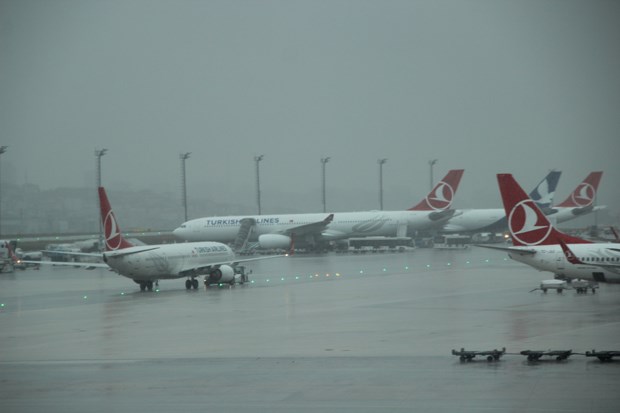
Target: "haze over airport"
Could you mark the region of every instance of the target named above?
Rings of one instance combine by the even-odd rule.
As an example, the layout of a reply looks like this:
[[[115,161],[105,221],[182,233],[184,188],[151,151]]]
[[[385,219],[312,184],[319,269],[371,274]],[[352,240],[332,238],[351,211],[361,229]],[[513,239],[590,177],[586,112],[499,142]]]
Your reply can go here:
[[[529,191],[552,167],[563,172],[555,199],[560,202],[591,170],[604,170],[598,198],[612,217],[619,217],[620,91],[620,2],[608,1],[200,1],[0,1],[0,144],[9,148],[0,158],[2,186],[30,183],[43,189],[93,187],[92,207],[95,212],[96,149],[109,149],[102,159],[103,182],[114,202],[115,191],[149,191],[174,194],[167,200],[181,212],[181,153],[192,152],[186,164],[188,196],[193,217],[228,213],[228,209],[210,210],[197,200],[214,199],[221,205],[234,204],[247,213],[256,213],[255,155],[265,154],[260,167],[262,211],[321,212],[321,157],[331,157],[327,165],[327,208],[334,211],[378,209],[378,158],[389,159],[383,167],[384,209],[406,209],[429,190],[429,160],[436,159],[435,181],[451,168],[465,168],[455,208],[501,207],[495,173],[510,172]],[[2,196],[2,216],[11,208],[11,201]]]

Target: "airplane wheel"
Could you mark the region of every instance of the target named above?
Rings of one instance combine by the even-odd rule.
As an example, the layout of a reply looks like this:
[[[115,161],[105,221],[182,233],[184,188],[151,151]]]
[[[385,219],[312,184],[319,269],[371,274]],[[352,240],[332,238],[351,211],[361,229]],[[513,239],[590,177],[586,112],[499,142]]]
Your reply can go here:
[[[185,283],[185,286],[187,290],[191,289],[192,288],[192,284],[191,280],[187,279]]]
[[[192,279],[191,281],[191,285],[195,290],[198,289],[199,284],[197,279]]]
[[[490,362],[494,361],[494,357],[492,356],[488,356],[487,359],[488,362]]]
[[[145,291],[146,289],[146,283],[144,282],[140,282],[140,289],[141,291]]]
[[[147,287],[148,291],[152,291],[153,289],[153,283],[152,281],[148,281],[146,284],[146,289]]]

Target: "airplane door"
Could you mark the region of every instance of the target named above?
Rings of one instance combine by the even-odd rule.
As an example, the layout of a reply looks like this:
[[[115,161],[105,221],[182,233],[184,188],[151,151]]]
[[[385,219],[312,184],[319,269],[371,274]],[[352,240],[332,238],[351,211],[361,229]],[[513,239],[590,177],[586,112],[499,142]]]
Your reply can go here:
[[[407,222],[405,221],[399,221],[397,222],[396,233],[396,237],[406,237],[407,235],[407,228],[408,230]]]
[[[562,254],[557,258],[556,263],[556,269],[559,271],[563,271],[565,268],[565,260]]]

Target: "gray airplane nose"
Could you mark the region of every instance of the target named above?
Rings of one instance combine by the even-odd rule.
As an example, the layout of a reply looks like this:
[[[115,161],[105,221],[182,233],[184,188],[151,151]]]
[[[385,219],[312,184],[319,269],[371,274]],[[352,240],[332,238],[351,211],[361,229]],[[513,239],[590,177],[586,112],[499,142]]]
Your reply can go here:
[[[178,227],[172,231],[173,236],[179,239],[184,239],[185,233],[186,235],[186,229],[181,227]]]

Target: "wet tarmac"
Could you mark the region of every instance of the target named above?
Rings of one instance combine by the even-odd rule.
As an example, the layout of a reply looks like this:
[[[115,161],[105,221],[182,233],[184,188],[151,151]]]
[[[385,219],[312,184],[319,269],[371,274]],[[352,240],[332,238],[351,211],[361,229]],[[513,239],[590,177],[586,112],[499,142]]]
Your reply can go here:
[[[604,285],[594,294],[528,292],[549,276],[507,259],[501,252],[473,249],[462,251],[439,251],[420,249],[407,253],[352,255],[297,256],[249,263],[251,284],[186,292],[183,280],[162,281],[158,292],[141,292],[135,283],[108,271],[53,267],[0,274],[0,411],[5,412],[121,412],[218,411],[235,412],[377,411],[472,412],[615,412],[620,410],[620,360],[606,363],[578,354],[559,362],[552,358],[530,363],[519,352],[523,350],[570,349],[581,354],[588,350],[620,350],[620,285]],[[463,363],[450,352],[459,349],[485,350],[506,347],[508,354],[496,363],[481,359]]]

